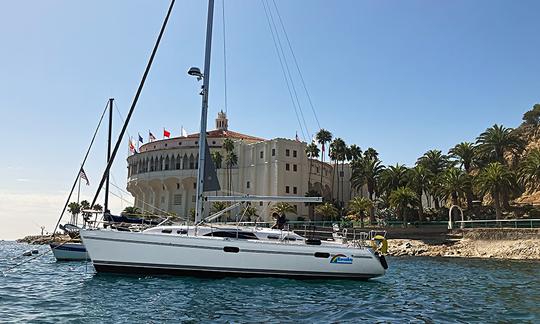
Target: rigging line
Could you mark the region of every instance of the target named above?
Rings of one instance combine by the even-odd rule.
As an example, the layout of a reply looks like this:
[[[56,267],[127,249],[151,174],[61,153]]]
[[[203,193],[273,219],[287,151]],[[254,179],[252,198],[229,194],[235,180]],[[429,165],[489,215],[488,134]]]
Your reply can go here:
[[[289,38],[283,22],[278,8],[276,3],[275,0],[272,0],[279,20],[289,47],[291,53],[297,70],[301,80],[301,82],[305,91],[313,113],[319,129],[321,129],[321,127],[310,95],[304,80],[303,75],[300,69]]]
[[[113,100],[113,104],[116,110],[117,114],[122,122],[125,123],[125,120],[122,115],[116,103],[116,99],[114,102]],[[131,136],[128,130],[126,128],[126,133],[128,136],[128,138],[131,138]],[[138,142],[138,137],[137,140]]]
[[[274,31],[272,27],[264,0],[261,0],[267,20],[271,33],[274,45],[280,64],[281,68],[287,87],[291,100],[297,120],[304,140],[306,139],[305,133],[302,126],[296,105],[293,96],[287,75],[286,74],[280,52],[275,38]]]
[[[225,0],[222,0],[222,12],[223,34],[223,49],[224,71],[224,98],[225,112],[227,115],[228,111],[228,107],[227,88],[227,65],[226,44],[226,34],[225,13]]]
[[[107,99],[107,103],[100,118],[87,151],[84,157],[80,167],[78,171],[70,192],[64,206],[60,216],[56,224],[52,233],[53,237],[54,236],[56,231],[69,203],[69,201],[79,179],[81,170],[83,170],[83,168],[90,152],[99,129],[108,107],[109,103]]]
[[[91,206],[95,204],[101,190],[109,172],[125,133],[128,125],[145,83],[146,79],[151,67],[156,53],[163,35],[175,2],[175,0],[171,0],[171,2],[157,39],[148,62],[140,83],[127,116],[118,138],[100,182],[98,188],[92,201]]]
[[[291,85],[299,108],[300,114],[306,130],[307,135],[311,138],[311,134],[309,132],[306,121],[305,120],[303,112],[294,83],[289,67],[286,56],[284,51],[279,33],[275,23],[270,5],[267,2],[268,10],[270,18],[276,32],[277,39],[278,41],[279,47],[283,56],[286,69],[288,75],[291,82]]]

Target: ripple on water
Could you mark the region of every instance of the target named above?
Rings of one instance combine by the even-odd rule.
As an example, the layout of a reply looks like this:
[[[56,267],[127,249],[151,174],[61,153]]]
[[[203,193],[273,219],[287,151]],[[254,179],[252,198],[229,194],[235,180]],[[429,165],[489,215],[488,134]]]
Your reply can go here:
[[[316,322],[389,322],[404,321],[433,323],[446,322],[522,321],[540,322],[540,299],[539,262],[504,261],[469,259],[419,258],[389,258],[390,269],[385,277],[365,282],[341,280],[337,281],[305,281],[269,278],[241,278],[207,279],[159,276],[130,276],[95,274],[91,265],[85,262],[57,262],[49,253],[0,278],[0,321],[15,322],[41,321],[46,322],[82,322],[89,323],[112,322],[266,322],[270,323],[287,322],[311,323]],[[18,257],[28,246],[11,242],[0,242],[0,269],[5,269],[26,259]],[[49,247],[40,247],[44,252]]]

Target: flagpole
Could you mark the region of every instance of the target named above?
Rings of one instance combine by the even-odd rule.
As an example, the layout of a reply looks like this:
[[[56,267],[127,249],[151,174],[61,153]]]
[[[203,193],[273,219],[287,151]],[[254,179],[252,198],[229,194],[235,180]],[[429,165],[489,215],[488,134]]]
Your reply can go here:
[[[77,204],[79,204],[80,197],[81,177],[80,173],[79,172],[78,185],[78,189],[77,200]],[[81,169],[82,171],[82,168]]]

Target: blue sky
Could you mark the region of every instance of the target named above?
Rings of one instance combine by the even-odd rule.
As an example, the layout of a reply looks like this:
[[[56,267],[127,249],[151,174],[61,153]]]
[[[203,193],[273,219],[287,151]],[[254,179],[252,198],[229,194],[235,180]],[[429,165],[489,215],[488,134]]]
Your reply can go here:
[[[511,127],[519,125],[522,113],[540,100],[540,69],[537,15],[540,5],[538,1],[294,1],[276,0],[322,127],[363,149],[373,146],[386,164],[403,163],[410,165],[426,150],[435,148],[445,150],[461,141],[472,140],[488,126],[498,122]],[[11,238],[22,230],[37,231],[40,225],[50,226],[58,214],[100,114],[110,96],[115,98],[121,114],[126,115],[168,5],[167,1],[58,1],[3,2],[0,6],[0,63],[0,135],[4,140],[0,162],[0,217],[9,224],[0,233],[0,238]],[[280,67],[261,1],[249,0],[228,0],[226,4],[226,27],[229,125],[234,130],[266,138],[294,136],[300,130]],[[185,74],[189,66],[203,66],[206,0],[177,1],[167,30],[128,131],[133,137],[140,131],[146,141],[148,128],[158,135],[164,126],[178,136],[182,125],[190,132],[197,131],[200,108],[197,83]],[[210,98],[210,126],[218,110],[224,109],[224,87],[221,0],[217,0]],[[103,130],[86,169],[92,185],[98,181],[105,157],[105,134]],[[127,144],[122,146],[113,172],[116,184],[125,188]],[[316,132],[317,124],[296,74],[295,80],[309,132]],[[84,198],[90,198],[93,187],[83,189]],[[115,112],[115,126],[122,122]]]

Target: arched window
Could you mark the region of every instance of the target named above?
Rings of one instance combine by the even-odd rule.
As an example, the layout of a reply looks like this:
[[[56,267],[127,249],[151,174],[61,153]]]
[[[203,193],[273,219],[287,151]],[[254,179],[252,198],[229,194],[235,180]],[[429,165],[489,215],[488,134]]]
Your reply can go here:
[[[150,162],[150,172],[153,172],[155,170],[154,159],[155,158],[151,157]]]
[[[182,169],[181,168],[181,164],[182,160],[179,154],[178,154],[176,158],[176,163],[175,168],[178,170]]]
[[[160,156],[158,166],[158,170],[161,170],[159,171],[163,170],[163,164],[164,160],[163,156]]]
[[[169,170],[169,166],[170,160],[168,154],[165,159],[165,163],[164,168],[165,170]]]
[[[195,159],[192,153],[189,158],[189,169],[195,169]]]

